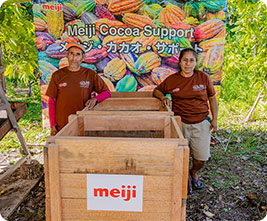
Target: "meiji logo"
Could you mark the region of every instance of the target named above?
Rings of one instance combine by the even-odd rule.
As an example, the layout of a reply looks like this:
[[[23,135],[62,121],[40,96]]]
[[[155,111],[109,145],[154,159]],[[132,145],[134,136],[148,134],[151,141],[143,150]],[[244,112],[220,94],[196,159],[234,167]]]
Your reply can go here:
[[[60,83],[59,86],[60,87],[66,87],[67,85],[67,83],[65,81],[64,83]]]
[[[199,85],[194,85],[193,87],[193,91],[200,91],[204,90],[205,86],[201,84]]]
[[[116,198],[121,197],[124,201],[128,201],[132,199],[130,198],[136,198],[136,186],[134,185],[132,186],[132,190],[130,185],[127,186],[127,189],[125,189],[125,185],[122,185],[121,188],[122,189],[114,188],[110,190],[109,190],[106,188],[95,188],[94,191],[94,196],[97,197],[112,197]]]
[[[121,175],[99,174],[87,174],[87,209],[90,210],[116,211],[132,211],[141,212],[143,209],[143,176],[135,175]]]
[[[47,10],[62,11],[63,9],[62,4],[57,3],[53,4],[49,5],[51,4],[44,4],[42,5],[42,9]]]
[[[180,88],[176,88],[172,90],[173,93],[181,91],[180,90]]]
[[[88,81],[81,81],[80,83],[80,87],[83,88],[89,88],[89,86],[90,82]]]

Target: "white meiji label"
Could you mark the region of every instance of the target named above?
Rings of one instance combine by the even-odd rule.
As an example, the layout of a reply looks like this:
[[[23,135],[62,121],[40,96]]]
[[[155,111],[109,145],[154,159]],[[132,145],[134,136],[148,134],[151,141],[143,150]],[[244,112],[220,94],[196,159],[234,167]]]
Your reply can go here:
[[[87,210],[120,211],[129,211],[142,212],[143,204],[143,176],[135,175],[117,175],[95,174],[87,174]]]

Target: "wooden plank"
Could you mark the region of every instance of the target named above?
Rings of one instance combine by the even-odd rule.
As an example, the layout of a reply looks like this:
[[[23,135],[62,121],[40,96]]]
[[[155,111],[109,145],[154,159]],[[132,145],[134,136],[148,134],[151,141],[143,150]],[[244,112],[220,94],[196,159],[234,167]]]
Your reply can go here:
[[[143,199],[146,201],[171,201],[172,197],[172,184],[173,178],[170,176],[144,176],[143,193]],[[64,174],[60,173],[60,182],[62,183],[61,194],[62,198],[67,198],[86,199],[87,191],[86,174]],[[178,178],[182,180],[182,177]]]
[[[9,184],[7,188],[4,188],[4,189],[0,186],[1,191],[3,191],[3,193],[1,193],[0,200],[0,214],[6,219],[11,215],[27,196],[39,181],[39,179],[25,180],[27,179],[18,179],[14,181],[14,179],[13,178],[13,182]]]
[[[46,201],[45,210],[46,219],[47,221],[51,221],[51,215],[50,210],[51,212],[50,201],[50,187],[49,172],[48,155],[48,149],[45,145],[44,150],[44,154],[43,152],[44,160],[44,171],[45,187],[45,192],[46,196],[45,201]]]
[[[160,115],[169,116],[173,116],[174,114],[173,112],[163,111],[111,111],[113,110],[105,111],[91,111],[85,110],[83,111],[77,111],[77,115],[112,115],[125,115],[129,116],[134,115]],[[72,116],[71,114],[70,116]]]
[[[49,183],[50,187],[49,188],[51,201],[50,199],[50,208],[51,208],[50,212],[51,216],[51,220],[56,221],[61,221],[61,200],[60,191],[59,191],[61,187],[60,185],[59,172],[59,156],[58,145],[48,145],[48,156],[49,176]]]
[[[182,193],[182,197],[183,199],[187,199],[187,188],[188,184],[189,168],[189,159],[190,151],[188,146],[184,147],[183,148],[183,152],[184,150],[183,157],[183,183],[182,188],[183,186]]]
[[[118,111],[118,110],[123,111],[129,111],[127,110],[134,111],[142,111],[146,110],[155,111],[159,111],[160,101],[157,99],[152,97],[148,98],[144,97],[145,98],[109,98],[98,104],[91,110],[94,111],[101,111],[99,110],[105,111],[109,110]]]
[[[152,91],[146,91],[144,92],[111,92],[111,98],[126,98],[135,97],[133,98],[140,97],[152,97]]]
[[[186,199],[182,199],[181,214],[181,221],[186,221]]]
[[[108,215],[111,212],[103,214],[100,212],[94,212],[94,214],[90,213],[91,214],[86,214],[81,217],[80,217],[76,215],[74,216],[71,214],[66,217],[63,218],[64,221],[78,221],[99,220],[104,221],[102,220],[111,221],[124,221],[128,220],[133,221],[139,220],[144,221],[154,221],[158,220],[163,221],[169,221],[170,217],[169,213],[146,213],[141,215],[137,213],[117,212],[113,212],[112,216]]]
[[[188,144],[188,140],[186,139],[178,139],[178,144],[177,142],[178,146],[187,146]]]
[[[44,172],[45,188],[45,192],[47,197],[50,197],[50,189],[48,183],[49,185],[49,171],[48,156],[48,148],[46,145],[43,150],[44,164]]]
[[[0,141],[8,132],[8,131],[12,129],[13,128],[11,123],[10,120],[6,119],[1,125],[0,130]],[[25,114],[27,110],[27,106],[26,103],[22,103],[15,111],[14,113],[16,121],[17,121],[22,118]]]
[[[171,138],[171,121],[170,117],[165,117],[164,124],[164,138]]]
[[[171,117],[171,121],[172,125],[171,124],[172,134],[175,138],[177,133],[178,134],[178,138],[180,138],[184,139],[184,137],[181,131],[179,126],[178,125],[177,121],[179,121],[179,117],[175,116],[173,117]]]
[[[174,116],[174,118],[176,121],[178,125],[179,130],[181,131],[181,117],[179,116]],[[181,138],[182,138],[182,137],[181,136]]]
[[[139,139],[132,139],[129,142],[129,138],[119,138],[117,139],[109,139],[105,140],[100,139],[92,140],[86,139],[84,143],[80,140],[71,140],[57,139],[56,141],[60,148],[60,158],[61,172],[68,173],[68,172],[83,173],[124,174],[156,175],[162,175],[167,176],[172,174],[172,164],[174,148],[177,144],[177,140],[173,142],[167,142],[163,139],[158,141],[158,142],[153,139],[147,140],[143,138],[141,142]]]
[[[48,221],[52,221],[51,218],[51,201],[49,197],[46,197],[45,200],[45,213],[46,219],[44,220]]]
[[[143,212],[131,212],[109,211],[91,211],[87,210],[87,199],[62,199],[63,220],[111,220],[115,221],[136,220],[145,220],[149,221],[154,220],[170,220],[171,209],[171,203],[168,201],[143,201]]]
[[[182,195],[182,187],[183,181],[182,183],[183,173],[183,167],[180,165],[183,165],[183,155],[180,153],[183,152],[183,147],[176,147],[174,153],[173,172],[173,180],[172,185],[173,183],[172,204],[172,216],[171,220],[175,221],[180,219],[181,215],[181,211]]]
[[[6,110],[0,110],[0,118],[5,119],[7,118],[7,114]]]
[[[148,138],[163,138],[164,136],[164,131],[162,130],[141,130],[131,131],[115,130],[117,131],[111,130],[102,130],[100,131],[85,131],[85,136],[96,137],[123,137]]]
[[[77,117],[78,131],[78,136],[84,136],[85,135],[84,124],[84,117],[83,116],[79,116]]]
[[[76,114],[72,114],[68,116],[68,122],[71,122],[76,116]]]
[[[77,116],[75,116],[68,124],[57,133],[54,137],[63,136],[78,136],[79,134],[79,130]]]
[[[91,130],[124,130],[128,131],[132,130],[162,130],[164,129],[165,119],[167,117],[158,115],[157,116],[145,115],[132,116],[122,115],[112,115],[114,116],[106,115],[100,115],[97,117],[89,115],[86,115],[84,119],[84,127],[86,131]]]

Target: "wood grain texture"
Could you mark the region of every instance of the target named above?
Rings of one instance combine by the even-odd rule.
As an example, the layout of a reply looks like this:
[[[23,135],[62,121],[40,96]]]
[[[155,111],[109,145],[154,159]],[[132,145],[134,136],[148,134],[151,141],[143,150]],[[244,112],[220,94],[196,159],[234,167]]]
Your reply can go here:
[[[86,131],[93,130],[133,130],[164,130],[165,122],[165,116],[157,115],[156,116],[146,115],[131,116],[123,115],[98,115],[97,117],[92,115],[87,115],[85,116],[84,117],[84,128]]]
[[[171,205],[170,201],[143,201],[143,212],[133,212],[111,211],[91,211],[87,210],[87,199],[63,199],[62,202],[63,220],[119,220],[123,221],[134,220],[143,220],[147,221],[162,220],[170,220],[171,209]]]
[[[184,139],[184,137],[179,126],[178,125],[177,120],[179,123],[180,117],[178,116],[173,116],[175,117],[171,117],[171,130],[174,137],[176,137],[177,134],[178,136],[178,138],[183,139]]]
[[[18,103],[16,103],[16,110],[14,111],[14,115],[17,122],[21,117],[23,117],[24,116],[27,110],[27,104],[25,102]],[[9,119],[5,119],[4,121],[0,121],[2,122],[0,126],[0,141],[13,127]],[[11,108],[12,107],[12,103],[10,103]]]
[[[189,160],[190,150],[188,146],[184,146],[183,149],[184,153],[183,154],[183,183],[182,188],[183,186],[182,193],[182,197],[183,199],[187,199],[187,188],[188,184],[189,168]]]
[[[57,145],[48,145],[48,156],[49,176],[49,182],[50,188],[49,186],[50,196],[50,205],[51,211],[50,209],[51,216],[51,220],[56,221],[61,221],[61,210],[62,212],[61,204],[61,200],[60,191],[59,191],[61,188],[59,176],[59,169],[60,171],[59,164],[59,149]]]
[[[134,97],[132,98],[141,97],[153,97],[152,95],[152,91],[147,91],[143,92],[111,92],[111,98],[127,98]]]
[[[143,197],[144,201],[172,201],[172,184],[173,178],[170,176],[144,176],[143,191]],[[60,182],[62,183],[61,196],[64,199],[86,199],[87,192],[86,185],[86,174],[66,174],[60,173]]]
[[[147,140],[143,138],[141,142],[138,137],[137,139],[132,138],[130,142],[128,138],[108,139],[82,140],[63,140],[65,139],[56,140],[57,144],[60,145],[60,158],[61,172],[67,173],[69,172],[86,173],[131,174],[162,175],[167,176],[172,174],[172,164],[174,148],[178,140],[171,142],[164,142],[164,139],[159,139],[158,142],[153,139]]]
[[[48,154],[48,147],[45,146],[44,149],[43,153],[44,159],[44,172],[45,188],[46,200],[45,198],[46,204],[45,208],[46,220],[49,221],[51,220],[51,215],[50,210],[51,212],[50,203],[50,188],[49,171]]]
[[[171,220],[174,221],[179,220],[181,216],[182,192],[182,188],[183,180],[182,182],[183,174],[183,167],[180,165],[183,165],[183,154],[181,154],[181,150],[183,153],[183,147],[176,147],[174,153],[173,170],[173,174],[172,179],[173,177],[172,186],[172,211]]]
[[[144,138],[163,138],[164,136],[164,131],[162,130],[137,130],[133,131],[117,130],[102,130],[98,131],[85,131],[84,134],[85,136],[94,137],[127,137]]]
[[[85,135],[84,124],[84,117],[82,116],[77,116],[78,131],[78,136],[84,136]]]
[[[78,110],[77,115],[111,115],[125,115],[129,116],[136,115],[156,115],[173,116],[174,114],[173,112],[163,111],[142,111],[144,110],[136,111],[130,111],[132,110],[126,111],[111,111],[113,110],[105,111],[94,111],[82,110],[84,111],[79,111]],[[71,114],[70,116],[72,116]]]
[[[146,97],[140,98],[136,97],[132,97],[130,98],[109,98],[98,104],[91,110],[94,111],[119,111],[117,110],[124,111],[146,111],[144,110],[151,111],[159,111],[160,109],[160,102],[158,99],[151,97]]]
[[[171,121],[170,117],[165,117],[164,122],[164,138],[169,138],[173,137],[171,135]]]
[[[59,136],[78,136],[79,134],[79,133],[78,116],[76,116],[72,118],[70,122],[61,129],[54,137],[55,138]]]

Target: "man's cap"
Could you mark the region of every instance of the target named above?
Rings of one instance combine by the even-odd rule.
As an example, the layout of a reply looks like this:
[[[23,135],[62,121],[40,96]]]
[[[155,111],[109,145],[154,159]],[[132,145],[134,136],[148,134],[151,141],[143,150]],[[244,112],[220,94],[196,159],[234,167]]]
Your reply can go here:
[[[66,49],[67,51],[72,47],[76,47],[80,49],[85,53],[85,49],[84,48],[81,44],[75,43],[70,43],[66,45]]]

